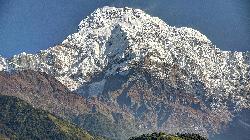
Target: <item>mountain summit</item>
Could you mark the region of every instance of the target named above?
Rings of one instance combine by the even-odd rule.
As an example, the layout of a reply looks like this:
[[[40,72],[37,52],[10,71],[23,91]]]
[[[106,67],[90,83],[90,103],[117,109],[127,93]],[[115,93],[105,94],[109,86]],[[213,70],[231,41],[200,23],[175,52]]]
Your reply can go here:
[[[205,135],[218,132],[222,127],[230,121],[236,112],[242,109],[249,109],[250,105],[249,101],[250,85],[250,52],[236,52],[222,51],[214,46],[209,39],[198,31],[185,27],[178,28],[169,26],[159,18],[150,16],[143,11],[138,9],[127,8],[104,7],[96,10],[89,16],[80,22],[78,32],[68,36],[62,43],[54,47],[41,51],[35,55],[23,53],[14,56],[7,60],[0,57],[0,70],[4,70],[8,71],[29,69],[44,72],[53,76],[69,89],[91,100],[97,100],[101,104],[111,107],[107,110],[97,106],[96,109],[112,117],[115,122],[120,119],[131,120],[135,120],[138,124],[137,128],[151,130],[163,130],[171,133],[180,132],[193,132]]]

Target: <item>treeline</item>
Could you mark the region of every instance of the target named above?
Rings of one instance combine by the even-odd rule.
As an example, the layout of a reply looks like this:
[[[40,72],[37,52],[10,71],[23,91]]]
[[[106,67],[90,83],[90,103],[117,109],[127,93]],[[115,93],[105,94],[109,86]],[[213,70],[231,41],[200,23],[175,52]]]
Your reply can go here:
[[[208,139],[201,136],[197,134],[191,134],[187,133],[183,134],[178,133],[175,135],[171,134],[167,134],[163,132],[158,133],[154,132],[156,133],[148,134],[144,134],[138,137],[132,137],[128,140],[208,140]]]
[[[203,137],[198,134],[195,134],[191,133],[193,134],[187,133],[181,134],[177,133],[177,137],[178,136],[183,139],[186,140],[208,140],[208,139]]]

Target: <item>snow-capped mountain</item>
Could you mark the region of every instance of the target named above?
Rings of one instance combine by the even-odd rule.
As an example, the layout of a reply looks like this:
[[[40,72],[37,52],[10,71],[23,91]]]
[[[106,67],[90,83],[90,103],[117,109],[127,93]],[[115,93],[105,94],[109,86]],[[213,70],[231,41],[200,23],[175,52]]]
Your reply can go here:
[[[30,54],[22,53],[7,60],[0,58],[0,70],[17,70],[30,69],[45,72],[54,76],[58,80],[71,90],[76,92],[86,97],[95,97],[104,104],[110,105],[111,108],[119,108],[121,114],[129,119],[133,119],[139,121],[139,128],[164,129],[169,129],[170,132],[185,131],[197,132],[206,135],[211,132],[218,132],[222,124],[227,124],[232,118],[235,112],[245,108],[249,109],[250,105],[250,52],[236,52],[222,51],[214,46],[209,39],[198,31],[190,28],[184,27],[179,28],[170,26],[159,18],[150,16],[143,11],[138,9],[126,8],[104,7],[96,10],[89,16],[80,22],[78,32],[68,36],[61,44],[42,51],[36,54]],[[114,109],[110,109],[109,113],[113,115]],[[117,116],[112,115],[115,121]]]

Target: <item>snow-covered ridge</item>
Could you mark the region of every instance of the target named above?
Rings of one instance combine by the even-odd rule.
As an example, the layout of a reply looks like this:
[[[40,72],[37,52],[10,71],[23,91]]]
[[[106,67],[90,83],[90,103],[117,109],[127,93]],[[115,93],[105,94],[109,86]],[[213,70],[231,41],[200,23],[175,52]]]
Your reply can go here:
[[[6,59],[0,56],[0,71],[6,70],[7,68],[7,66]]]
[[[250,60],[250,53],[222,51],[215,47],[207,37],[199,32],[193,29],[185,27],[178,28],[169,26],[159,18],[150,16],[140,9],[125,8],[105,7],[96,10],[89,16],[80,22],[78,32],[68,36],[60,45],[42,51],[34,55],[23,53],[15,56],[7,61],[9,69],[30,69],[42,71],[52,74],[61,82],[71,90],[75,90],[79,88],[91,79],[91,77],[97,73],[104,72],[105,76],[117,74],[124,74],[132,68],[139,64],[158,78],[163,79],[168,77],[168,73],[164,72],[160,66],[165,64],[172,65],[177,65],[188,72],[187,81],[198,80],[203,82],[211,95],[216,95],[218,99],[230,97],[234,99],[238,106],[248,107],[250,102],[241,96],[242,89],[249,84],[250,78],[250,72],[249,68]],[[5,59],[0,60],[0,70],[4,70],[5,66]],[[219,92],[223,92],[223,94],[216,94]],[[197,79],[191,78],[195,76]],[[219,104],[214,105],[219,107]]]

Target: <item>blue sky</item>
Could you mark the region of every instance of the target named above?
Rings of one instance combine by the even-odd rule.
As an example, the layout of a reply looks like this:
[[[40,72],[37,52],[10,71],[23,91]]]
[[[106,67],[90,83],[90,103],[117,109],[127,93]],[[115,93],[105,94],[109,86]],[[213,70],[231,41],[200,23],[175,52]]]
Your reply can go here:
[[[8,57],[22,52],[35,53],[42,49],[45,49],[61,42],[70,34],[76,32],[78,23],[97,8],[102,7],[107,5],[110,6],[122,7],[126,6],[130,7],[139,8],[145,11],[151,15],[159,17],[172,26],[185,26],[195,28],[204,34],[222,50],[243,51],[250,51],[250,1],[246,0],[164,0],[84,0],[4,0],[0,0],[0,55]]]

